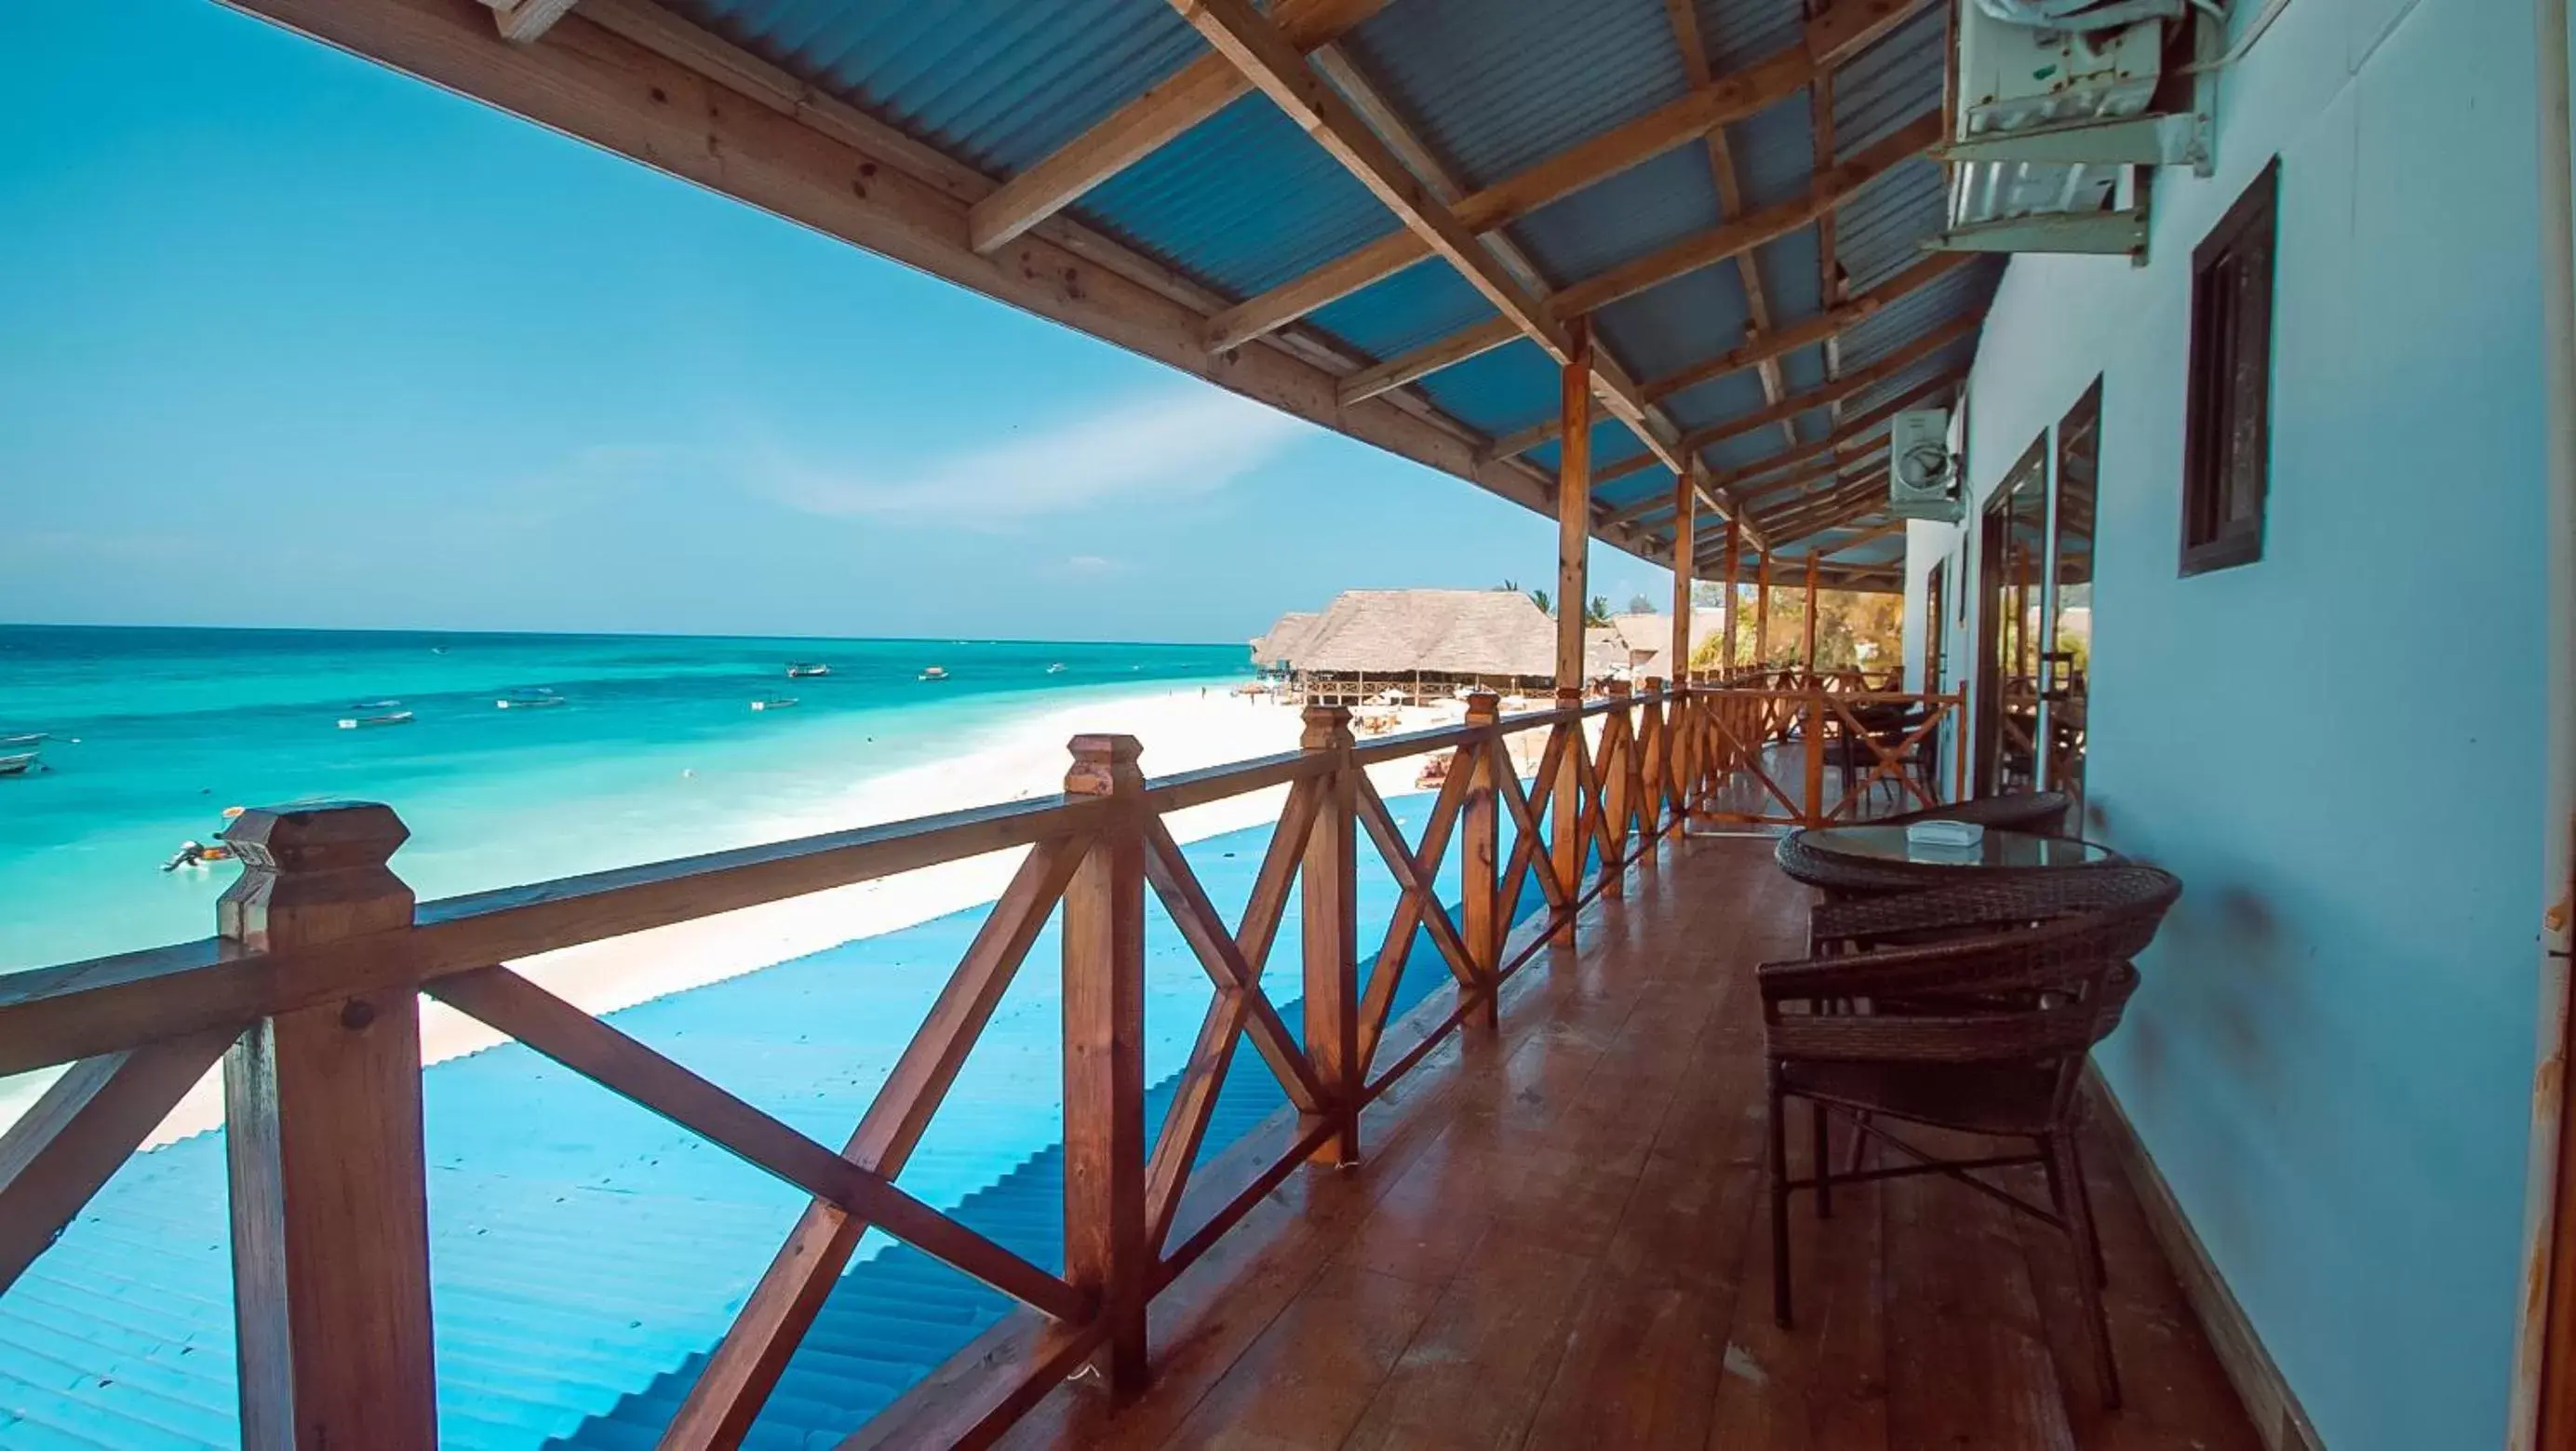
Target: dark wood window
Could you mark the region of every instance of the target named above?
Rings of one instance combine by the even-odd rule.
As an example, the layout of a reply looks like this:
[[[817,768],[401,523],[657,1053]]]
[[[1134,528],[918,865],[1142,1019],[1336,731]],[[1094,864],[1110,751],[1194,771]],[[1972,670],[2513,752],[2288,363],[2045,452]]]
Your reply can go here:
[[[2273,161],[2194,252],[2180,572],[2187,575],[2253,562],[2261,557],[2267,480],[2278,159]]]

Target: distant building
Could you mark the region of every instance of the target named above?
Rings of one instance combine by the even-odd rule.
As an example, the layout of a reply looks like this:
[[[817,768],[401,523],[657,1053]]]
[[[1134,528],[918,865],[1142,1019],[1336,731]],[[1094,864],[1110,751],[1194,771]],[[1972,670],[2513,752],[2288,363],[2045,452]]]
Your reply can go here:
[[[1506,694],[1537,694],[1554,689],[1554,622],[1524,595],[1500,590],[1347,590],[1319,615],[1287,614],[1253,645],[1255,663],[1267,673],[1285,676],[1303,703],[1359,705],[1394,698],[1411,702],[1450,696],[1479,685]]]

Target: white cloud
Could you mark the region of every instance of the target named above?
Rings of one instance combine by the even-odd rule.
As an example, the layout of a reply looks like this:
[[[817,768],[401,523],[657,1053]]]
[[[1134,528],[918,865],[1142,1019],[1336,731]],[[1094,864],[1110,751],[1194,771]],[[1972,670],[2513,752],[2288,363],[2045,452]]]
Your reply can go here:
[[[835,517],[937,516],[968,527],[1006,527],[1015,520],[1074,511],[1118,500],[1177,497],[1209,493],[1278,456],[1300,432],[1299,420],[1217,388],[1196,388],[1127,399],[1042,431],[941,456],[901,471],[878,472],[863,465],[824,467],[785,457],[771,457],[754,482],[755,490],[802,512]],[[1084,556],[1067,563],[1084,569]]]
[[[1080,574],[1100,574],[1114,571],[1119,567],[1117,562],[1103,556],[1086,554],[1070,556],[1064,562],[1064,568],[1069,572]]]

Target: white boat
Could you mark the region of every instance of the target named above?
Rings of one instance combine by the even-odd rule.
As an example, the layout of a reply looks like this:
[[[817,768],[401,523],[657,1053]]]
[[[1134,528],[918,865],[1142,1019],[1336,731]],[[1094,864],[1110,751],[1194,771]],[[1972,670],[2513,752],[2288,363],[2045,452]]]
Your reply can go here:
[[[37,765],[40,753],[35,750],[0,753],[0,777],[28,775]]]
[[[832,673],[829,664],[817,662],[790,663],[786,669],[786,676],[791,679],[825,677]]]
[[[47,731],[0,735],[0,752],[13,752],[36,749],[51,736]]]
[[[359,729],[409,724],[414,721],[414,712],[403,707],[399,700],[386,699],[357,702],[351,708],[353,715],[338,719],[337,724],[340,729]]]
[[[1045,673],[1052,675],[1066,673],[1067,666],[1062,663],[1049,664]]]
[[[932,682],[943,681],[949,678],[948,672],[942,667],[935,664],[924,669],[919,676],[919,680]]]
[[[756,699],[750,702],[750,709],[756,712],[783,709],[797,706],[799,702],[795,696],[773,696]]]
[[[495,700],[496,707],[502,709],[538,709],[560,706],[567,703],[566,699],[548,687],[523,687],[513,689]]]

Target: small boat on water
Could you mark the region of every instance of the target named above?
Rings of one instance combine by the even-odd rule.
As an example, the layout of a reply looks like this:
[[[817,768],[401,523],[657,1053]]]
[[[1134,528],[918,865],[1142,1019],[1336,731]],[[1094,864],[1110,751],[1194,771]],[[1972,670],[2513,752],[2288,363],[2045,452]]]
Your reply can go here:
[[[32,773],[38,766],[40,754],[37,750],[0,752],[0,777],[22,776]]]
[[[512,689],[495,700],[496,707],[502,709],[538,709],[556,707],[567,703],[566,699],[548,687],[521,687]]]
[[[1052,675],[1066,673],[1067,667],[1064,663],[1053,663],[1048,666],[1045,673]]]
[[[0,752],[11,752],[38,748],[51,737],[49,732],[29,732],[0,735]]]
[[[831,668],[827,663],[813,662],[790,663],[786,669],[786,678],[795,679],[825,677],[831,675]]]
[[[384,699],[358,702],[351,707],[352,715],[340,718],[337,723],[339,728],[349,730],[409,724],[414,721],[414,712],[404,708],[399,700]]]
[[[773,696],[751,700],[750,709],[756,712],[776,710],[795,707],[799,704],[798,698],[791,696]]]
[[[942,666],[932,665],[920,672],[919,679],[928,682],[943,681],[949,678],[949,674]]]

